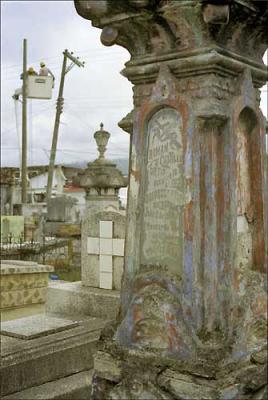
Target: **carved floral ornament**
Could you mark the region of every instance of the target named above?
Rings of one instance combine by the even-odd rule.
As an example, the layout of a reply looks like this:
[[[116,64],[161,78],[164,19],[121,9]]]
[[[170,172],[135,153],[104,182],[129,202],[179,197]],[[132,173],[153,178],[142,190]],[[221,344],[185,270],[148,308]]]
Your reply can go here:
[[[165,53],[178,50],[189,50],[214,44],[227,45],[233,51],[243,52],[242,44],[248,48],[244,50],[249,56],[257,42],[261,43],[266,41],[268,36],[267,28],[268,22],[268,6],[266,1],[239,0],[128,0],[75,0],[75,6],[79,15],[92,21],[92,25],[102,29],[101,40],[104,45],[109,46],[116,44],[123,46],[134,56]],[[254,35],[248,42],[247,26],[254,24]],[[260,45],[262,56],[265,51],[265,46]],[[239,43],[242,37],[245,42]]]

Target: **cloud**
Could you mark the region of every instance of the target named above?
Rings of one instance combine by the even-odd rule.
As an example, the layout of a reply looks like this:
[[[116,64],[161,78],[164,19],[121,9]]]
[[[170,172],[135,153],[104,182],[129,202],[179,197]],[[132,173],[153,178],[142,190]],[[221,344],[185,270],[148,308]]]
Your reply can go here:
[[[76,12],[72,1],[5,1],[1,3],[2,15],[2,32],[1,39],[2,61],[1,88],[2,96],[1,119],[2,132],[1,137],[1,165],[19,165],[19,145],[14,108],[13,93],[22,83],[19,77],[22,70],[22,46],[23,38],[28,38],[28,66],[32,66],[38,69],[40,60],[44,60],[56,75],[56,83],[52,99],[44,101],[34,100],[28,104],[29,150],[29,160],[39,164],[48,163],[48,155],[51,145],[55,114],[55,109],[64,49],[72,51],[86,62],[85,68],[74,67],[66,76],[64,92],[64,111],[61,117],[61,121],[58,145],[57,162],[65,163],[80,160],[92,160],[97,154],[93,134],[99,127],[100,122],[104,123],[105,127],[112,135],[109,144],[107,153],[108,157],[128,157],[129,136],[118,127],[118,123],[132,108],[132,87],[129,81],[120,74],[125,62],[129,60],[129,55],[127,51],[119,46],[105,47],[99,42],[100,30],[90,26],[90,22],[80,17]],[[263,91],[261,104],[263,112],[267,117],[267,92]],[[19,125],[21,121],[21,104],[19,104]]]
[[[35,153],[33,157],[36,163],[48,163],[46,152],[50,150],[55,114],[55,107],[63,57],[62,52],[66,48],[86,61],[85,68],[74,67],[66,76],[64,91],[64,111],[61,117],[61,121],[58,144],[57,162],[72,162],[76,160],[93,159],[97,154],[96,147],[93,137],[94,132],[99,128],[100,122],[105,123],[105,129],[112,134],[107,155],[114,157],[128,157],[129,136],[120,129],[117,124],[132,108],[132,91],[131,84],[119,74],[129,56],[127,51],[117,46],[106,48],[100,44],[100,30],[91,27],[89,22],[78,16],[71,1],[49,2],[10,2],[2,3],[2,15],[3,19],[2,30],[2,131],[1,139],[2,145],[2,165],[14,165],[19,163],[18,150],[18,143],[14,107],[12,96],[16,88],[21,87],[21,81],[19,77],[22,67],[22,41],[25,36],[28,41],[28,66],[32,66],[38,71],[40,60],[44,60],[56,76],[56,83],[52,100],[45,101],[33,100],[28,102],[28,129],[29,153]],[[21,120],[21,109],[19,109],[19,121]]]

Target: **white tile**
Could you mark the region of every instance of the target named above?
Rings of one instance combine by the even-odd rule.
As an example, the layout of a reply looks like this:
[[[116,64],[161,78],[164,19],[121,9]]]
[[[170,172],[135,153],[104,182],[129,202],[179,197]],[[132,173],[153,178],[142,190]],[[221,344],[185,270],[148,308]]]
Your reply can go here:
[[[100,255],[99,262],[100,272],[107,272],[112,273],[113,269],[113,263],[112,256],[110,255]]]
[[[100,272],[100,288],[107,289],[112,289],[112,273],[102,272]]]
[[[100,238],[100,254],[107,255],[112,255],[112,239],[108,239]]]
[[[118,256],[124,256],[124,244],[125,240],[123,239],[113,239],[113,255]]]
[[[99,254],[100,246],[99,242],[99,238],[96,238],[88,237],[87,246],[87,250],[88,254]]]
[[[103,238],[112,238],[113,232],[113,221],[100,221],[100,237]]]

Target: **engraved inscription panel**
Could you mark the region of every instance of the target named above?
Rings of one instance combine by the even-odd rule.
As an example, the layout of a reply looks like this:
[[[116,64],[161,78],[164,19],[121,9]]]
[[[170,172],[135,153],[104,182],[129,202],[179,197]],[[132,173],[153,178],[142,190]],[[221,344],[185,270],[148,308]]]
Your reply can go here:
[[[184,202],[183,165],[182,133],[182,117],[177,111],[171,108],[164,108],[154,114],[149,122],[148,127],[147,157],[145,164],[145,176],[141,246],[141,265],[145,266],[156,265],[173,273],[180,275],[182,267],[182,233],[183,229],[182,210]]]

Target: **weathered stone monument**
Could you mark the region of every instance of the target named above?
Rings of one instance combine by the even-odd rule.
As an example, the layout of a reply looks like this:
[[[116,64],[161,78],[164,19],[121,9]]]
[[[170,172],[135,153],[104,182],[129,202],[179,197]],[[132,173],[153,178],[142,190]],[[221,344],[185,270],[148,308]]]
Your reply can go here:
[[[82,241],[82,281],[85,286],[99,287],[105,289],[113,289],[120,290],[123,270],[125,233],[125,216],[118,212],[110,211],[100,211],[89,215],[83,220]]]
[[[77,177],[80,185],[86,189],[86,211],[82,223],[82,230],[81,234],[82,246],[82,281],[85,286],[98,287],[105,289],[115,289],[120,290],[123,270],[124,243],[125,235],[125,212],[120,210],[119,197],[119,188],[127,186],[127,180],[116,167],[116,165],[105,158],[105,153],[110,134],[103,129],[103,124],[101,124],[101,129],[93,134],[98,146],[99,156],[93,163],[89,163],[87,169]]]
[[[266,323],[267,219],[267,194],[265,144],[265,120],[259,108],[260,96],[259,88],[266,82],[267,72],[262,60],[267,44],[268,11],[267,2],[246,0],[199,0],[133,0],[117,1],[104,0],[100,1],[75,1],[76,10],[83,17],[92,21],[92,25],[102,29],[101,40],[104,45],[118,44],[129,50],[131,58],[122,73],[134,84],[134,110],[120,122],[120,126],[131,133],[131,156],[124,272],[120,311],[117,324],[103,333],[101,350],[95,358],[95,371],[93,383],[93,399],[169,399],[173,398],[184,399],[264,399],[267,394],[265,362]]]
[[[93,162],[88,163],[88,167],[77,175],[76,182],[86,190],[86,207],[81,226],[81,282],[61,282],[49,288],[46,305],[49,312],[66,314],[67,313],[87,315],[109,319],[114,319],[118,312],[124,257],[125,231],[125,210],[120,209],[119,188],[127,186],[127,180],[115,164],[105,158],[105,153],[110,134],[103,129],[103,123],[100,129],[94,135],[98,147],[99,157]]]

